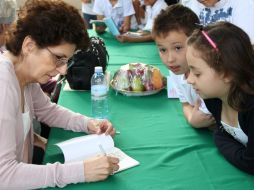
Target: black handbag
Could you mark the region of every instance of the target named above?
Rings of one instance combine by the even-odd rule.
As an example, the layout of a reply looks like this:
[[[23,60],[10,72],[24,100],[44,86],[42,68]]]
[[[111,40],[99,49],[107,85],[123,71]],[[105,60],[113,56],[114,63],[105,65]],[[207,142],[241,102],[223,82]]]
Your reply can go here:
[[[105,72],[108,64],[109,56],[104,42],[101,38],[95,37],[91,37],[90,40],[90,44],[89,48],[85,51],[84,50],[80,50],[76,51],[74,55],[69,59],[69,64],[73,64],[67,71],[67,73],[66,78],[68,82],[71,89],[80,90],[90,90],[91,86],[90,82],[91,78],[94,73],[94,67],[98,66],[102,66],[104,74]]]

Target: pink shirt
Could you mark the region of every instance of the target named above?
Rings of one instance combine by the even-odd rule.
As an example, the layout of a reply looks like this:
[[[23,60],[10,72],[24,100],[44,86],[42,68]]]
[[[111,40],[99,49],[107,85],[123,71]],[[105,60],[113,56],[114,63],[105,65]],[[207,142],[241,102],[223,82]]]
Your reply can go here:
[[[14,67],[10,60],[0,54],[0,183],[1,189],[33,189],[58,186],[62,187],[70,183],[85,182],[83,162],[78,162],[66,164],[56,163],[44,165],[35,165],[31,164],[33,143],[33,132],[32,121],[30,121],[31,129],[28,134],[26,139],[24,139],[24,128],[22,119],[21,98],[21,93],[18,81],[15,74]],[[31,120],[35,118],[39,121],[45,122],[50,126],[58,126],[67,130],[71,130],[79,132],[82,131],[87,132],[87,124],[88,118],[80,114],[72,112],[55,104],[50,102],[50,100],[42,91],[39,84],[33,83],[25,87],[25,98],[27,102]]]

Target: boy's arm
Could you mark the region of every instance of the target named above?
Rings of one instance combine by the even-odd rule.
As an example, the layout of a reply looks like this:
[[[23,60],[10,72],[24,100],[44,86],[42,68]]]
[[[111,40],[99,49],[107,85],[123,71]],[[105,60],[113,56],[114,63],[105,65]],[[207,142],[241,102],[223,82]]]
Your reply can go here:
[[[81,2],[86,3],[91,3],[91,0],[81,0]]]
[[[153,41],[153,39],[151,33],[144,32],[144,34],[138,37],[134,37],[126,35],[122,34],[124,35],[120,35],[116,37],[118,41],[123,42],[121,43],[128,42],[144,42]]]
[[[130,30],[131,22],[131,16],[128,16],[124,17],[124,20],[122,25],[119,30],[119,31],[124,33],[125,32],[129,31]]]
[[[183,112],[185,117],[188,122],[189,123],[195,128],[201,128],[208,127],[215,124],[215,121],[211,114],[206,114],[202,112],[199,110],[200,102],[198,102],[193,106],[186,102],[184,103],[182,103],[183,108]]]

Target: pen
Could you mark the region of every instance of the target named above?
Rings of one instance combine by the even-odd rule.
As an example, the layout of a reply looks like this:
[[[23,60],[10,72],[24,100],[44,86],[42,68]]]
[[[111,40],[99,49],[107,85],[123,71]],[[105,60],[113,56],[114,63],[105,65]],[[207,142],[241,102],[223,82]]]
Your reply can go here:
[[[66,78],[64,76],[62,79],[57,82],[57,86],[58,85],[63,82]]]
[[[101,151],[104,156],[108,156],[107,155],[102,145],[100,144],[99,143],[99,147]],[[115,171],[114,173],[114,169],[110,175],[114,175]]]
[[[101,151],[101,152],[105,157],[106,155],[106,153],[102,145],[100,144],[99,143],[99,147]]]

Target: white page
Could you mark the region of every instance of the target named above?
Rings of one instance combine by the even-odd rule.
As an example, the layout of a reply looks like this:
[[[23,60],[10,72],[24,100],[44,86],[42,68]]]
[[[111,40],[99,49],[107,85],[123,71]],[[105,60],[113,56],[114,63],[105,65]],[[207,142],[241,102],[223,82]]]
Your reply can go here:
[[[113,152],[108,153],[108,155],[119,158],[120,162],[119,163],[119,170],[114,173],[116,173],[132,167],[139,165],[139,162],[136,160],[132,158],[126,154],[121,150],[119,148],[113,147],[115,148],[111,151]]]

